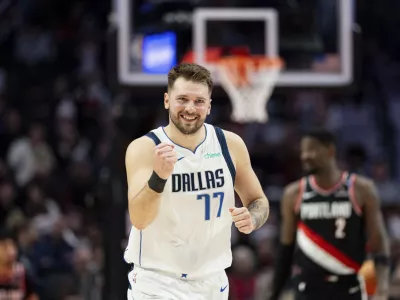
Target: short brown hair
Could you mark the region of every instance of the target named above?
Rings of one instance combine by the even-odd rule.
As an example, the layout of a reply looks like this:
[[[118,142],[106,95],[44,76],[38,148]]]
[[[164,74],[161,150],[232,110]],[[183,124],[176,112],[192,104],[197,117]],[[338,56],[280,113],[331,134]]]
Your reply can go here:
[[[189,81],[206,84],[209,89],[210,94],[213,88],[213,82],[211,76],[210,71],[205,68],[204,67],[194,63],[183,63],[176,66],[169,71],[168,76],[168,91],[172,88],[176,80],[181,77]]]

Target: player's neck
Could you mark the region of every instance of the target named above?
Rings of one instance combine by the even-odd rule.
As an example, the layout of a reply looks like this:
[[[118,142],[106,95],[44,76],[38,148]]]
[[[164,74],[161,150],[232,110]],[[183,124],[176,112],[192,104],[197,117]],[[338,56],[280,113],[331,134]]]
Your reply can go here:
[[[196,133],[188,135],[181,132],[173,125],[170,124],[164,128],[165,132],[171,141],[176,144],[183,147],[191,150],[194,151],[198,145],[204,141],[205,135],[206,135],[205,126],[202,126]]]
[[[324,171],[320,172],[314,176],[316,182],[318,186],[324,189],[329,189],[339,182],[342,176],[343,172],[336,166],[331,168]]]

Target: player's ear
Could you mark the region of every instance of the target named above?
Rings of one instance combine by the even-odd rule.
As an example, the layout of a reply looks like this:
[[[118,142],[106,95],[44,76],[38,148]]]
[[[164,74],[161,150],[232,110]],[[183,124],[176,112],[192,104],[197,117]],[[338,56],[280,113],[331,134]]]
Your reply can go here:
[[[169,109],[170,104],[169,103],[169,97],[168,93],[164,93],[164,105],[165,109]]]
[[[207,111],[207,115],[210,115],[211,109],[211,105],[212,99],[210,99],[210,104]]]

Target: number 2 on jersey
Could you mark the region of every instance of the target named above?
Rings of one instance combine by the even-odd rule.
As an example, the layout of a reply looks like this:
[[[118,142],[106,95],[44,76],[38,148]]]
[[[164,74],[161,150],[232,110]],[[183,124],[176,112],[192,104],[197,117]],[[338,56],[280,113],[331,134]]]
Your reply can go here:
[[[344,218],[337,218],[335,224],[336,225],[335,238],[339,239],[343,239],[346,235],[344,229],[345,231],[346,223],[346,219]]]
[[[197,200],[203,200],[204,198],[205,204],[205,220],[210,220],[211,202],[211,198],[210,194],[201,194],[197,196]],[[216,192],[212,194],[213,199],[219,199],[219,207],[217,215],[217,217],[220,217],[224,198],[224,192]]]

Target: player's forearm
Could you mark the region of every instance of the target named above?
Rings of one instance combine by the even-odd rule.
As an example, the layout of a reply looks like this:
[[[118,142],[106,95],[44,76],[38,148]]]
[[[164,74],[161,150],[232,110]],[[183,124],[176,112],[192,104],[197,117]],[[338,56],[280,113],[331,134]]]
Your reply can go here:
[[[379,294],[386,295],[389,293],[390,272],[390,269],[388,265],[378,264],[376,264],[375,267],[376,276],[377,280],[377,285],[376,294],[381,295]]]
[[[129,200],[129,208],[130,220],[133,226],[138,229],[141,230],[145,229],[147,226],[151,224],[156,217],[158,213],[161,199],[161,193],[157,193],[146,185],[136,196]]]
[[[378,294],[387,295],[389,291],[390,273],[390,243],[386,233],[382,232],[379,238],[371,241],[371,245],[373,256],[377,281],[377,288],[376,293]]]
[[[273,280],[272,282],[271,293],[269,300],[276,300],[280,298],[280,295],[287,281],[290,277],[293,258],[294,248],[295,250],[295,244],[285,244],[281,243],[279,249],[278,255],[276,261]]]
[[[251,202],[247,207],[252,217],[254,226],[254,230],[259,228],[265,223],[268,218],[269,214],[269,203],[267,199],[268,198],[260,198]]]
[[[390,275],[390,255],[389,242],[385,237],[382,246],[383,250],[380,253],[375,255],[374,258],[375,267],[377,280],[377,294],[387,295],[389,291]]]

